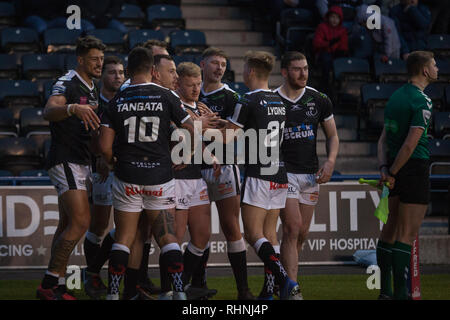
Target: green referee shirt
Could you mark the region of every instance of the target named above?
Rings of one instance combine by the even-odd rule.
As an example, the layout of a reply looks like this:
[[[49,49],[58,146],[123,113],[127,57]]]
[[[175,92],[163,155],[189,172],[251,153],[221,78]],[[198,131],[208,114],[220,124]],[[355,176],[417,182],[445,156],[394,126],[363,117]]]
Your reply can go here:
[[[423,159],[429,159],[427,131],[431,120],[432,102],[430,98],[422,91],[417,87],[409,83],[396,90],[387,103],[384,112],[384,122],[386,133],[386,138],[388,149],[388,155],[389,159],[394,159],[398,153],[406,138],[411,127],[419,127],[424,129],[423,133],[419,140],[418,144],[410,158]]]

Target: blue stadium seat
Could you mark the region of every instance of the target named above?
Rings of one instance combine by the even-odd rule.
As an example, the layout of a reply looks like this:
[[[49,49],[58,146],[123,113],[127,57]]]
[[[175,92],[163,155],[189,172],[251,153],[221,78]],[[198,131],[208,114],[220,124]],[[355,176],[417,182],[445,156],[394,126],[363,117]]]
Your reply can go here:
[[[361,113],[365,119],[368,126],[370,130],[374,130],[378,133],[382,130],[384,123],[384,108],[391,95],[399,88],[404,84],[398,83],[391,83],[387,84],[383,83],[371,83],[369,84],[365,84],[361,86],[362,109]]]
[[[0,54],[0,78],[3,79],[18,79],[19,77],[19,69],[17,66],[16,61],[17,57],[15,55],[7,54]]]
[[[123,23],[126,27],[131,28],[136,28],[141,26],[145,18],[145,14],[144,13],[139,6],[126,3],[122,5],[121,11],[118,16],[117,19]]]
[[[315,28],[313,15],[311,11],[305,9],[295,8],[290,8],[282,11],[280,20],[277,24],[277,41],[284,50],[289,51],[295,50],[304,52],[307,44],[307,39],[310,34],[314,32]]]
[[[407,70],[405,61],[400,59],[388,59],[387,63],[383,63],[378,57],[374,57],[374,61],[375,75],[379,82],[403,82],[403,83],[408,81]]]
[[[202,31],[196,30],[179,30],[177,31],[173,31],[170,35],[170,45],[175,54],[195,52],[199,52],[200,54],[203,50],[207,48],[206,39],[205,35]]]
[[[164,35],[161,31],[157,30],[146,29],[142,29],[140,30],[134,30],[129,32],[128,35],[128,46],[130,50],[136,46],[136,45],[141,44],[151,39],[156,39],[162,41],[166,40]]]
[[[89,31],[88,34],[94,36],[102,41],[106,46],[105,52],[120,52],[124,51],[124,40],[121,32],[117,30],[111,29],[94,29],[96,30]]]
[[[12,111],[10,109],[6,108],[0,108],[0,138],[11,137],[17,137],[17,129]]]
[[[77,61],[77,56],[74,54],[66,54],[65,57],[65,71],[72,70],[74,70],[76,67],[78,62]]]
[[[425,88],[424,93],[432,100],[433,104],[433,110],[436,111],[444,111],[445,107],[445,97],[444,95],[446,83],[433,83],[431,84]]]
[[[40,106],[41,102],[40,95],[36,83],[26,80],[14,80],[14,81],[2,79],[0,82],[0,104],[4,106],[12,109],[14,114],[15,119],[18,119],[19,113],[21,108],[26,107]]]
[[[435,59],[436,63],[437,66],[439,70],[438,73],[438,82],[449,83],[450,83],[450,57],[446,59],[441,59],[437,58]]]
[[[13,176],[12,172],[11,172],[7,170],[0,170],[0,177],[8,177]],[[0,180],[0,186],[5,186],[12,185],[12,182],[10,181],[4,180]]]
[[[64,69],[64,56],[57,54],[27,54],[22,57],[22,63],[23,73],[26,79],[42,79],[57,78],[63,73]]]
[[[22,110],[21,109],[20,118],[20,135],[28,138],[32,136],[32,135],[41,134],[45,133],[46,135],[50,134],[49,122],[43,118],[43,114],[44,108],[27,108]]]
[[[40,51],[40,47],[38,34],[35,30],[28,28],[4,28],[1,33],[1,44],[3,51],[8,53],[13,52],[36,52]]]
[[[64,28],[55,28],[53,29],[49,29],[44,32],[44,51],[48,53],[53,52],[74,52],[76,47],[76,41],[79,36],[81,36],[81,30],[71,30]]]
[[[19,176],[24,177],[48,177],[48,175],[47,171],[43,170],[25,170],[20,172]],[[51,185],[51,183],[49,180],[45,181],[35,180],[32,180],[28,181],[22,181],[18,183],[18,185],[27,186],[34,186],[47,185]]]
[[[433,115],[433,136],[436,138],[444,139],[446,138],[450,138],[450,112],[434,112]]]
[[[338,104],[342,111],[354,113],[356,111],[357,113],[360,103],[360,91],[363,84],[370,82],[371,78],[368,60],[348,57],[350,58],[338,58],[333,61],[333,69],[334,77],[338,84],[337,93],[337,98]]]
[[[0,139],[0,169],[11,171],[14,175],[18,175],[21,171],[38,169],[42,166],[42,162],[37,145],[33,140],[21,137],[17,138],[8,138]]]
[[[246,85],[242,82],[232,82],[234,83],[229,83],[229,86],[232,90],[236,91],[239,95],[243,95],[247,92],[249,92],[249,90]]]
[[[429,141],[430,161],[432,162],[450,162],[450,139],[433,139]]]
[[[450,111],[450,85],[447,85],[445,88],[445,93],[446,107],[446,111]]]
[[[16,25],[16,11],[14,5],[11,3],[2,1],[1,3],[0,1],[0,28],[4,28],[3,27]]]
[[[430,34],[428,37],[428,48],[432,51],[438,56],[446,57],[450,57],[450,35],[448,34]]]
[[[164,5],[160,4],[158,5],[151,5],[147,7],[147,22],[151,28],[155,29],[159,27],[160,28],[174,28],[185,29],[185,21],[182,16],[182,11],[178,6],[170,5]]]

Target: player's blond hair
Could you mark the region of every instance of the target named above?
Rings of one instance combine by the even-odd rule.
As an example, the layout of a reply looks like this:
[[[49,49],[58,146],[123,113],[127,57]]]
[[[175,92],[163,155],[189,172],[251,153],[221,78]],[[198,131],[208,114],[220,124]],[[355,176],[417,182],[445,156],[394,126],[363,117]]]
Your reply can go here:
[[[245,55],[244,59],[249,68],[253,70],[258,78],[263,79],[268,79],[269,75],[273,68],[275,61],[274,55],[268,52],[262,51],[248,51]]]
[[[199,66],[191,62],[183,62],[178,65],[176,70],[179,77],[196,77],[201,76],[201,70]]]

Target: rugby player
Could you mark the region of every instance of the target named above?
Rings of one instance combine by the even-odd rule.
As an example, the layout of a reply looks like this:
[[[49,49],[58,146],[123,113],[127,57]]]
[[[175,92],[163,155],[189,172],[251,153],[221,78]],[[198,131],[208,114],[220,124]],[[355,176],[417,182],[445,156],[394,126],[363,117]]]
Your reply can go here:
[[[389,205],[389,216],[387,222],[382,229],[377,246],[377,263],[380,268],[381,286],[379,299],[408,299],[407,280],[409,271],[412,245],[416,238],[425,215],[430,198],[429,164],[429,153],[427,132],[432,118],[432,100],[424,93],[425,87],[438,79],[438,69],[432,52],[422,51],[416,51],[409,54],[406,62],[409,81],[392,95],[386,105],[384,113],[384,127],[378,142],[378,159],[380,167],[381,182],[390,182]],[[392,274],[393,276],[393,291],[392,288]]]
[[[244,83],[251,91],[246,93],[235,106],[232,116],[227,118],[229,122],[226,128],[248,130],[244,134],[250,136],[252,132],[256,132],[253,139],[257,139],[257,143],[246,143],[246,153],[245,176],[241,196],[241,202],[242,218],[244,226],[244,232],[247,242],[254,247],[257,254],[274,276],[276,282],[280,284],[280,299],[296,299],[299,287],[296,281],[290,279],[284,268],[275,253],[273,246],[264,236],[264,223],[267,215],[278,213],[280,209],[284,208],[287,194],[288,183],[287,176],[280,150],[286,118],[286,111],[280,96],[269,89],[268,82],[269,76],[274,64],[275,58],[271,53],[260,51],[250,52],[245,55],[244,73]],[[259,156],[264,153],[270,157],[268,163]],[[257,156],[256,163],[249,158]],[[230,135],[226,135],[226,142]]]
[[[200,266],[202,258],[211,234],[211,217],[210,204],[207,185],[202,176],[201,171],[201,164],[189,164],[184,169],[174,171],[175,178],[176,208],[176,236],[180,244],[185,234],[187,225],[189,225],[190,240],[184,253],[184,265],[183,284],[188,285],[193,272]],[[184,62],[179,64],[176,71],[178,75],[178,81],[177,92],[184,107],[196,121],[201,121],[201,115],[197,103],[199,97],[202,81],[201,70],[199,66],[191,62]],[[200,292],[200,296],[205,295],[205,290],[197,290],[202,288],[193,285],[186,291],[190,300]],[[202,121],[202,129],[215,126],[214,120],[210,117],[206,117],[206,121]],[[216,179],[214,169],[212,169],[213,179]],[[218,291],[208,292],[211,296]]]
[[[283,157],[288,175],[288,190],[286,204],[280,213],[283,231],[280,256],[281,261],[291,279],[296,279],[298,271],[298,255],[307,236],[315,207],[318,201],[320,184],[328,182],[332,175],[339,147],[339,140],[332,110],[332,104],[329,98],[315,89],[307,86],[308,76],[308,64],[305,56],[299,52],[286,52],[281,61],[281,72],[285,82],[275,90],[281,97],[286,108],[286,124],[284,130],[284,138],[282,146]],[[327,159],[319,169],[319,164],[316,150],[317,138],[317,131],[320,124],[326,136],[327,152]],[[297,298],[302,299],[300,291]]]
[[[222,230],[227,241],[227,253],[234,275],[238,292],[238,300],[255,300],[248,287],[247,275],[246,246],[244,239],[240,231],[239,220],[240,209],[239,205],[240,201],[240,175],[238,165],[222,165],[222,174],[217,181],[213,176],[213,171],[211,165],[203,164],[201,173],[208,186],[208,192],[210,201],[215,201]],[[225,52],[218,48],[210,47],[203,52],[200,66],[202,70],[203,80],[200,96],[200,101],[206,104],[211,111],[218,114],[223,120],[232,115],[234,107],[239,99],[239,95],[225,84],[221,82],[227,65],[227,56]],[[194,286],[201,287],[205,286],[206,280],[205,269],[209,254],[209,245],[203,255],[201,264],[194,273],[192,283]]]
[[[90,36],[77,39],[76,45],[77,67],[58,79],[53,88],[44,110],[44,118],[50,122],[51,138],[51,144],[46,166],[50,178],[57,191],[60,218],[58,226],[53,239],[51,255],[47,271],[37,291],[37,298],[45,300],[71,300],[76,299],[65,291],[65,276],[67,263],[71,253],[81,238],[86,232],[90,223],[90,214],[87,187],[87,180],[91,173],[90,165],[91,161],[91,133],[99,127],[100,121],[96,113],[98,105],[99,91],[93,79],[101,77],[105,46],[99,39]]]
[[[173,287],[173,299],[186,299],[182,280],[183,266],[183,257],[174,232],[175,186],[172,172],[169,148],[169,127],[171,119],[179,126],[187,129],[193,135],[193,121],[183,108],[179,99],[171,91],[151,82],[152,78],[153,57],[151,51],[141,46],[130,51],[128,63],[128,71],[131,77],[130,85],[119,93],[110,103],[107,112],[103,113],[100,135],[100,148],[103,156],[110,165],[114,165],[113,197],[114,217],[116,226],[115,239],[109,262],[108,299],[115,300],[119,298],[119,286],[128,264],[130,249],[134,242],[144,240],[137,233],[142,210],[152,227],[152,232],[161,250],[163,261],[171,278]],[[113,141],[117,135],[117,140],[113,148]],[[113,154],[117,161],[113,164]]]
[[[102,245],[104,251],[100,253],[102,240],[109,223],[112,204],[111,186],[113,177],[112,171],[109,175],[105,175],[108,171],[103,162],[101,157],[93,159],[92,168],[92,188],[91,223],[88,231],[85,236],[84,246],[84,250],[86,258],[87,268],[83,270],[84,274],[83,281],[86,294],[94,299],[99,299],[101,295],[106,294],[106,287],[99,276],[100,270],[108,258],[110,249],[114,241],[109,233],[106,236]],[[101,85],[98,111],[96,111],[100,117],[109,102],[115,95],[124,81],[124,69],[123,62],[117,56],[107,56],[104,60],[101,81]]]

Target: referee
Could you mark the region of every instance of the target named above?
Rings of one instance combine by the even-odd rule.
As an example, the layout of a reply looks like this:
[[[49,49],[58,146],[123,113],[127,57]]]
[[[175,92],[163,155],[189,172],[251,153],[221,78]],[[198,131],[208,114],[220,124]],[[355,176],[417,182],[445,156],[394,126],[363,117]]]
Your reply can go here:
[[[396,91],[389,100],[385,108],[384,117],[384,128],[378,143],[378,158],[381,174],[381,182],[390,182],[389,209],[390,213],[388,221],[383,227],[377,246],[377,263],[381,271],[381,289],[379,299],[408,299],[406,279],[409,271],[411,250],[412,244],[417,235],[426,211],[429,200],[429,156],[427,132],[430,123],[432,110],[432,101],[423,91],[431,83],[437,80],[438,74],[438,69],[432,52],[416,51],[407,56],[407,69],[409,82]],[[391,286],[391,271],[393,275],[394,285],[393,293]]]

